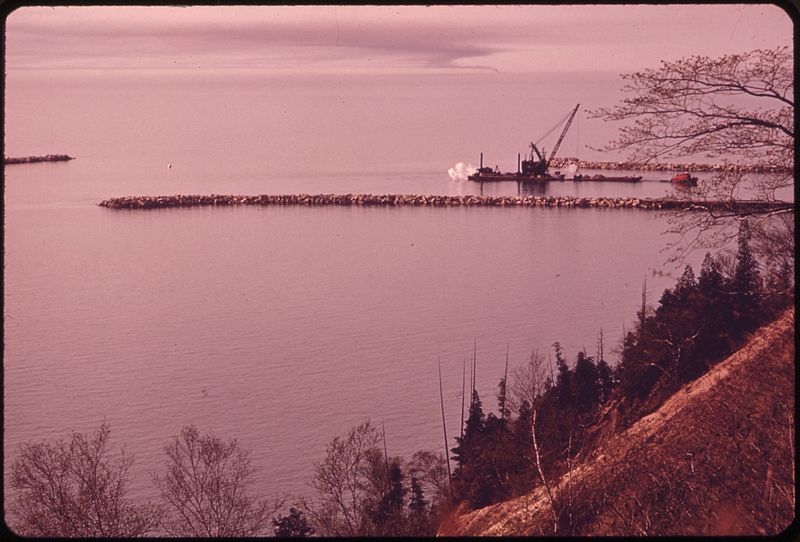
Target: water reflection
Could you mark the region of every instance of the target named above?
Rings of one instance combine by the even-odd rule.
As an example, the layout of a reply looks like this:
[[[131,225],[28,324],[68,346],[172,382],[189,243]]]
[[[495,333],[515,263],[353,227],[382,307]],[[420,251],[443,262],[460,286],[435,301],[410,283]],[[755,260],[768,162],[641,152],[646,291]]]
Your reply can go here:
[[[542,181],[528,182],[522,181],[517,183],[518,195],[526,195],[543,196],[547,194],[549,181],[541,182]]]

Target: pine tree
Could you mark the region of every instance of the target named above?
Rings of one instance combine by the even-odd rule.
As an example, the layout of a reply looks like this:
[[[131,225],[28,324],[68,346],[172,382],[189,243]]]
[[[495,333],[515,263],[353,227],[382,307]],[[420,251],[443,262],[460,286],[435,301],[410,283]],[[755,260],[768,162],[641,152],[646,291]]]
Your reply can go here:
[[[507,377],[504,377],[499,380],[498,387],[497,398],[500,415],[500,419],[504,421],[506,417],[507,389]]]
[[[620,363],[618,368],[620,388],[624,396],[628,398],[645,398],[650,391],[661,373],[657,367],[653,367],[649,361],[651,355],[646,351],[639,329],[626,333],[623,339],[623,349]]]
[[[764,281],[765,285],[764,301],[763,302],[765,311],[769,318],[775,318],[792,303],[794,291],[794,270],[788,261],[782,261],[769,267]]]
[[[724,279],[718,262],[710,253],[706,253],[701,266],[701,271],[698,283],[700,290],[707,295],[714,293],[718,294],[722,292]]]
[[[738,249],[734,274],[730,283],[733,295],[733,307],[734,333],[737,338],[755,329],[760,322],[761,302],[761,282],[758,263],[752,253],[750,246],[751,235],[748,223],[745,219],[740,224],[738,235]]]
[[[728,291],[728,287],[719,262],[707,252],[703,261],[698,281],[698,294],[696,302],[702,316],[699,326],[701,330],[697,343],[695,354],[698,358],[710,362],[717,361],[732,349],[735,341],[732,336],[732,297]]]
[[[482,432],[485,421],[485,416],[482,408],[482,404],[477,390],[473,390],[469,413],[465,426],[464,441],[473,441],[478,439]]]
[[[274,535],[279,538],[298,538],[309,537],[314,534],[315,530],[308,523],[302,512],[291,506],[288,515],[272,519],[273,529]]]
[[[586,413],[591,411],[599,402],[600,395],[597,369],[591,357],[587,357],[584,351],[577,354],[575,368],[572,377],[572,395],[580,413]]]
[[[678,282],[677,287],[678,290],[683,291],[690,290],[696,287],[697,283],[693,269],[691,265],[687,264],[681,277]]]
[[[556,357],[557,373],[555,386],[556,394],[556,399],[559,405],[564,407],[570,404],[572,399],[571,380],[572,374],[564,358],[561,346],[559,342],[555,342],[553,345]]]
[[[388,472],[388,486],[378,502],[370,511],[369,515],[375,527],[375,532],[380,535],[403,535],[406,529],[404,511],[404,505],[406,490],[403,484],[404,477],[398,460],[393,460],[390,465]]]
[[[660,306],[662,309],[683,308],[697,289],[698,284],[691,265],[687,265],[681,277],[677,283],[674,289],[666,289],[663,294],[660,301]]]
[[[409,510],[409,521],[410,525],[409,534],[413,536],[424,536],[430,534],[430,520],[428,504],[425,499],[423,489],[414,475],[411,476],[411,495],[408,508]]]
[[[511,436],[506,421],[491,413],[487,415],[480,443],[480,452],[476,469],[477,474],[470,499],[477,507],[503,500],[509,496],[511,489],[508,483],[509,474],[514,460],[511,450]]]
[[[473,390],[468,417],[465,425],[463,438],[456,437],[457,446],[451,449],[453,459],[457,464],[456,468],[453,473],[453,480],[454,492],[458,498],[466,498],[466,494],[470,485],[474,480],[480,457],[485,418],[477,389]]]
[[[609,398],[614,385],[613,376],[613,372],[611,368],[605,360],[601,358],[597,364],[597,369],[599,388],[599,400],[600,404],[605,403]]]
[[[531,405],[524,400],[519,409],[517,418],[513,424],[512,447],[515,460],[511,472],[511,483],[513,495],[519,495],[529,490],[532,485],[532,479],[534,464],[534,460],[532,452],[533,443],[532,434],[532,412]]]

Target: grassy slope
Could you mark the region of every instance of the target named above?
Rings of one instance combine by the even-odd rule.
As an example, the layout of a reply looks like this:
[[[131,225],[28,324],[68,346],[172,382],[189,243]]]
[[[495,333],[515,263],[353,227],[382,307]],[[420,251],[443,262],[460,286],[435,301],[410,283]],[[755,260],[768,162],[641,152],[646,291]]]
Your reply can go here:
[[[542,486],[524,496],[449,519],[440,528],[440,535],[524,535],[553,534],[555,523],[553,509],[559,510],[558,533],[581,535],[673,535],[778,534],[794,520],[794,308],[756,333],[743,348],[711,369],[708,373],[680,389],[653,413],[644,417],[623,432],[606,437],[561,479],[548,481],[555,495],[553,508]]]

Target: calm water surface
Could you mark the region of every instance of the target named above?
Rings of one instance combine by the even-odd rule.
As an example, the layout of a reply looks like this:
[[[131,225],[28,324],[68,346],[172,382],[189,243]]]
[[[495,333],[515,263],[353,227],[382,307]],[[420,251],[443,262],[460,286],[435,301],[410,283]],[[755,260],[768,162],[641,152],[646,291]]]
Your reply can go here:
[[[66,438],[71,431],[92,431],[104,420],[111,422],[113,442],[135,455],[133,496],[155,497],[147,472],[162,468],[164,443],[187,423],[241,441],[259,469],[258,493],[303,493],[328,440],[367,417],[385,422],[389,453],[408,456],[420,449],[442,449],[436,362],[441,359],[448,424],[452,435],[459,423],[462,363],[477,340],[478,386],[486,409],[495,407],[494,395],[508,348],[512,365],[560,340],[571,361],[581,347],[593,354],[599,329],[613,346],[633,320],[646,276],[651,303],[676,279],[653,271],[664,271],[667,220],[652,212],[595,209],[391,208],[284,207],[171,209],[143,212],[115,211],[96,206],[102,198],[135,194],[218,193],[480,193],[480,185],[450,182],[446,169],[497,144],[510,153],[503,169],[515,167],[517,144],[524,150],[530,128],[475,133],[468,109],[488,124],[507,125],[535,90],[542,99],[563,96],[549,114],[555,123],[579,97],[555,91],[556,83],[485,79],[466,85],[448,79],[424,88],[394,81],[382,84],[332,79],[323,87],[296,82],[284,87],[259,80],[227,85],[224,81],[136,81],[70,79],[51,81],[11,74],[7,79],[6,155],[68,153],[79,157],[70,163],[12,166],[5,170],[4,377],[4,453],[8,460],[22,440]],[[663,183],[589,185],[565,182],[541,188],[547,194],[661,196],[672,189]],[[515,184],[484,185],[486,194],[517,193]],[[606,77],[591,88],[616,88],[616,77]],[[499,105],[491,116],[479,110],[488,98]],[[420,101],[428,104],[425,115],[414,112]]]

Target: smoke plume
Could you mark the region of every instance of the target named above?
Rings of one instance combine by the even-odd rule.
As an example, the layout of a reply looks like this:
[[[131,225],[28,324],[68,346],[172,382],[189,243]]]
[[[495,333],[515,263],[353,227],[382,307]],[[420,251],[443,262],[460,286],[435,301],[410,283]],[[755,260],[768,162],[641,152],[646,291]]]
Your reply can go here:
[[[578,171],[578,165],[574,163],[571,163],[565,167],[563,171],[564,171],[566,178],[574,178]]]
[[[453,167],[448,170],[448,174],[452,181],[458,182],[467,180],[468,176],[473,174],[477,171],[475,167],[470,164],[466,166],[463,162],[459,162]]]

